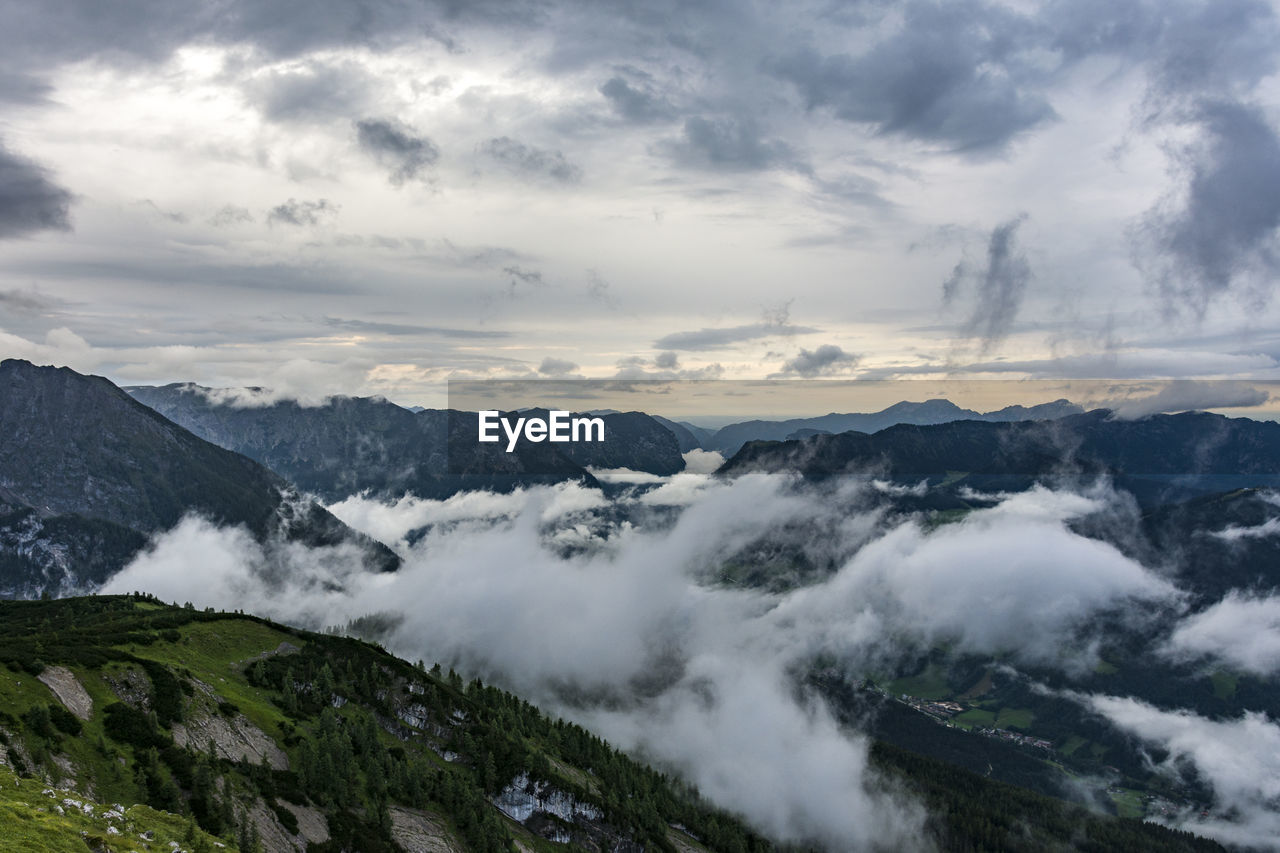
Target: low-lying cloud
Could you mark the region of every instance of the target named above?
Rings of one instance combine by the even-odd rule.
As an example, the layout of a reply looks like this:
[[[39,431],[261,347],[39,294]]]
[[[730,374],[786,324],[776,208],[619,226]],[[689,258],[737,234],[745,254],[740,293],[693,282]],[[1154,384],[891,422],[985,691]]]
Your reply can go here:
[[[1164,650],[1166,655],[1179,660],[1211,659],[1222,662],[1235,669],[1252,673],[1265,678],[1280,672],[1280,596],[1253,596],[1233,591],[1219,602],[1181,622],[1171,635]]]
[[[994,501],[957,522],[935,527],[890,512],[884,490],[863,479],[812,487],[790,476],[752,474],[731,481],[688,471],[652,484],[619,474],[614,498],[571,482],[504,493],[466,492],[441,501],[408,496],[389,504],[355,496],[330,507],[339,518],[395,547],[405,559],[399,573],[361,574],[340,550],[257,544],[243,531],[219,530],[201,519],[186,519],[110,582],[104,591],[148,590],[166,599],[227,608],[261,601],[260,614],[312,627],[339,624],[376,612],[405,617],[383,643],[404,657],[439,659],[587,724],[622,747],[684,775],[706,793],[775,838],[818,843],[828,848],[921,846],[923,811],[869,766],[865,737],[837,725],[825,707],[799,693],[794,677],[819,659],[835,659],[851,679],[945,641],[961,651],[1010,655],[1013,660],[1070,668],[1091,660],[1089,625],[1099,613],[1171,604],[1179,594],[1169,583],[1107,544],[1073,534],[1070,522],[1109,508],[1106,489],[1083,495],[1040,488]],[[782,593],[724,584],[723,571],[733,556],[753,553],[758,543],[794,540],[834,568]]]
[[[1246,381],[1222,380],[1172,380],[1155,393],[1142,396],[1128,396],[1101,401],[1100,406],[1111,409],[1116,417],[1126,419],[1137,419],[1154,414],[1224,408],[1245,408],[1265,405],[1271,398],[1271,393]]]
[[[1178,815],[1172,823],[1226,843],[1253,849],[1275,849],[1276,838],[1280,838],[1280,814],[1274,806],[1280,796],[1280,727],[1263,713],[1247,712],[1237,719],[1212,720],[1184,710],[1166,711],[1135,699],[1101,695],[1075,697],[1134,738],[1164,750],[1168,757],[1152,766],[1174,778],[1182,778],[1186,761],[1193,765],[1199,778],[1212,787],[1215,801],[1212,813],[1204,819],[1191,814]]]

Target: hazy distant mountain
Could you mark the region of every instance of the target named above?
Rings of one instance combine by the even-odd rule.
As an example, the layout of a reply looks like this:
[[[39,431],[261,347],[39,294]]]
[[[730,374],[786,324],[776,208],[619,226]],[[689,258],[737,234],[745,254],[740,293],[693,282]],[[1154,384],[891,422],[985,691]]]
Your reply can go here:
[[[945,399],[933,399],[918,403],[902,401],[876,413],[835,413],[809,418],[798,418],[780,421],[754,420],[724,426],[704,442],[704,447],[721,451],[727,456],[734,454],[748,441],[763,440],[785,440],[802,429],[835,434],[848,431],[875,433],[898,424],[930,425],[962,420],[993,421],[1050,420],[1084,412],[1081,407],[1064,399],[1029,407],[1013,405],[994,412],[983,413],[960,407]]]
[[[166,530],[193,511],[220,524],[243,525],[261,540],[275,535],[314,545],[356,541],[366,549],[369,568],[393,569],[399,561],[387,548],[351,530],[318,505],[300,498],[288,483],[251,460],[208,443],[137,402],[106,379],[17,360],[0,361],[0,595],[30,595],[46,589],[66,591],[99,582],[126,564],[154,532]]]
[[[680,453],[685,453],[691,450],[703,448],[703,443],[710,434],[688,424],[674,421],[658,415],[652,415],[653,419],[668,430],[676,439]]]
[[[795,431],[786,436],[784,440],[800,440],[813,437],[817,435],[830,435],[830,431],[811,428],[803,428]]]
[[[1280,477],[1280,424],[1194,412],[1129,420],[1113,419],[1108,411],[1100,410],[1049,421],[958,421],[935,425],[897,425],[873,434],[850,432],[782,442],[759,441],[746,444],[720,471],[732,475],[754,470],[793,470],[812,477],[871,469],[889,476],[958,478],[972,475],[1029,479],[1057,473],[1090,474],[1104,472],[1123,478],[1131,488],[1147,481],[1153,489],[1169,485],[1214,492],[1250,485],[1274,484]]]

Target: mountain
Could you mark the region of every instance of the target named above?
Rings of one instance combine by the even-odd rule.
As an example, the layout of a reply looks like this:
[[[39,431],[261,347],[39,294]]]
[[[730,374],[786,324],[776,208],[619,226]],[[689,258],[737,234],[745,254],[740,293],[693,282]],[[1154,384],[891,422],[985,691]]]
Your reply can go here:
[[[242,525],[261,541],[276,538],[316,545],[352,542],[363,548],[368,569],[393,570],[399,561],[387,548],[350,529],[313,502],[301,498],[287,482],[251,460],[203,440],[139,403],[104,378],[12,359],[0,362],[0,595],[35,596],[44,590],[63,592],[91,587],[125,565],[153,533],[168,530],[188,513],[197,513],[221,525]]]
[[[649,416],[637,412],[602,415],[606,427],[604,443],[577,442],[560,444],[520,442],[512,453],[505,452],[505,443],[477,444],[476,414],[452,410],[409,411],[379,398],[335,397],[318,406],[304,406],[290,400],[253,408],[217,401],[208,390],[186,383],[159,387],[131,387],[126,389],[138,400],[210,441],[241,453],[282,474],[302,488],[333,502],[364,490],[383,497],[398,497],[408,492],[427,498],[444,498],[461,491],[481,489],[507,490],[526,485],[573,480],[596,484],[585,467],[628,467],[661,475],[683,469],[679,447],[668,431]],[[521,416],[545,415],[545,410],[530,409]]]
[[[923,426],[901,424],[873,434],[848,432],[783,442],[755,441],[744,446],[720,470],[728,476],[755,470],[792,470],[812,478],[866,470],[901,478],[932,477],[956,482],[963,477],[1005,478],[1016,481],[1057,474],[1089,476],[1104,472],[1121,479],[1140,499],[1218,491],[1252,485],[1273,485],[1280,481],[1280,424],[1199,412],[1151,416],[1138,420],[1115,420],[1108,411],[1099,410],[1049,421],[982,422],[970,420]]]
[[[550,840],[582,850],[766,850],[770,846],[735,819],[709,806],[576,726],[550,719],[519,698],[452,673],[408,664],[361,640],[290,629],[257,618],[164,605],[146,596],[102,596],[93,598],[0,603],[0,659],[12,672],[0,671],[0,737],[7,764],[27,780],[31,818],[38,807],[84,813],[111,849],[142,849],[138,820],[151,808],[183,817],[166,821],[247,852],[257,842],[272,853],[419,850],[551,850]],[[83,807],[87,801],[117,806]]]
[[[704,440],[708,437],[705,432],[691,425],[671,420],[654,414],[652,418],[672,433],[677,440],[679,451],[685,453],[691,450],[702,448]]]
[[[605,429],[603,442],[571,442],[558,446],[564,455],[579,465],[599,469],[625,468],[663,476],[674,474],[684,469],[683,445],[671,429],[656,418],[641,412],[624,412],[608,411],[600,413]],[[545,409],[534,409],[526,414],[546,417],[549,412]]]
[[[788,441],[795,440],[800,440],[818,435],[831,435],[829,431],[811,428],[801,428],[787,435],[784,440]]]
[[[444,498],[460,491],[486,489],[506,491],[519,486],[576,479],[595,482],[583,468],[559,451],[559,445],[522,443],[510,454],[497,444],[477,444],[476,414],[450,410],[409,411],[380,398],[334,397],[317,406],[304,406],[290,400],[263,406],[238,406],[215,400],[208,389],[182,382],[161,387],[139,386],[126,389],[134,398],[211,442],[246,455],[330,502],[366,491],[382,497],[399,497],[408,492],[427,498]]]
[[[1264,535],[1277,528],[1275,494],[1267,490],[1245,488],[1229,492],[1200,496],[1184,502],[1170,503],[1154,508],[1143,516],[1143,533],[1156,554],[1177,555],[1178,559],[1167,561],[1179,567],[1179,579],[1182,585],[1195,593],[1197,605],[1216,602],[1232,590],[1266,591],[1275,592],[1280,586],[1280,535]]]
[[[574,724],[550,718],[516,696],[425,664],[412,665],[365,641],[289,628],[254,617],[170,606],[143,595],[0,603],[0,722],[0,808],[8,850],[220,849],[280,853],[556,850],[689,853],[810,849],[776,845],[747,827],[754,815],[730,816],[666,775],[639,764]],[[1150,823],[1112,817],[985,778],[879,742],[870,757],[892,784],[929,805],[928,841],[941,850],[1140,849],[1221,851],[1217,844]]]
[[[727,456],[737,452],[747,441],[768,440],[784,440],[803,429],[835,434],[850,431],[874,433],[899,424],[930,425],[965,420],[1000,422],[1026,420],[1050,420],[1084,412],[1081,407],[1062,399],[1029,407],[1009,406],[997,411],[984,413],[962,408],[944,399],[931,399],[920,403],[903,401],[876,413],[832,413],[821,416],[780,421],[753,420],[725,426],[707,440],[704,447],[721,451]]]

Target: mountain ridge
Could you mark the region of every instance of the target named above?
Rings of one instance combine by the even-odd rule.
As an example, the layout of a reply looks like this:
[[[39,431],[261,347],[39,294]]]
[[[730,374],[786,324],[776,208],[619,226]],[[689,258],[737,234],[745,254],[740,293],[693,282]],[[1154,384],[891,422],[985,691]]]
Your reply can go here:
[[[719,451],[729,457],[750,440],[784,440],[791,434],[801,430],[816,430],[835,434],[850,431],[872,434],[899,424],[931,425],[961,420],[972,420],[996,422],[1028,420],[1049,420],[1084,412],[1083,408],[1065,399],[1029,406],[1013,405],[985,413],[961,407],[944,398],[932,398],[921,402],[901,401],[877,412],[865,413],[829,413],[825,415],[776,421],[752,420],[727,425],[716,431],[704,443],[702,447]]]
[[[599,485],[586,468],[630,467],[662,475],[679,472],[684,465],[676,439],[653,418],[638,412],[606,414],[605,443],[536,444],[522,441],[511,454],[497,444],[477,444],[475,413],[430,409],[412,412],[380,398],[335,397],[318,406],[303,406],[294,401],[280,401],[264,406],[234,406],[211,399],[207,390],[184,382],[161,386],[130,386],[127,393],[208,440],[248,456],[331,502],[362,492],[393,499],[411,493],[424,498],[445,498],[461,491],[484,489],[507,491],[522,486],[573,480]]]
[[[243,526],[261,541],[274,537],[314,545],[356,544],[361,550],[367,568],[393,570],[400,561],[388,548],[353,530],[296,491],[287,481],[246,457],[209,443],[136,401],[103,377],[85,376],[67,368],[39,367],[22,359],[0,361],[0,567],[4,569],[3,590],[38,594],[43,587],[66,591],[101,582],[136,554],[151,535],[173,528],[185,515],[198,514],[217,524]]]

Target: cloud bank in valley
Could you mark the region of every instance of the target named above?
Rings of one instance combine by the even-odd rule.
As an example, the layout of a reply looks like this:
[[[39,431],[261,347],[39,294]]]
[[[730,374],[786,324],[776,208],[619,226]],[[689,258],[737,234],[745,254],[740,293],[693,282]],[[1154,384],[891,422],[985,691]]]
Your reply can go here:
[[[1182,621],[1170,636],[1164,651],[1171,658],[1185,660],[1207,659],[1222,662],[1234,669],[1267,677],[1280,673],[1280,595],[1252,595],[1233,591],[1222,600]],[[1280,533],[1280,524],[1272,524],[1272,533]]]
[[[1089,657],[1091,617],[1135,604],[1163,606],[1177,598],[1169,583],[1103,543],[1072,534],[1070,521],[1108,508],[1105,490],[1087,496],[1036,489],[935,529],[885,514],[882,489],[854,480],[816,493],[789,476],[751,475],[730,481],[684,472],[660,484],[626,485],[614,500],[571,483],[501,494],[465,493],[440,502],[407,497],[389,505],[354,497],[331,507],[345,521],[397,547],[406,560],[401,572],[376,576],[351,573],[339,551],[256,545],[246,534],[188,518],[108,584],[107,591],[147,590],[167,599],[233,609],[252,601],[254,612],[318,628],[381,612],[403,617],[383,642],[402,656],[440,660],[511,689],[583,723],[626,749],[678,771],[711,796],[777,838],[817,840],[828,846],[919,843],[922,809],[869,768],[865,738],[838,725],[821,703],[797,691],[793,675],[820,656],[836,659],[850,677],[939,643],[1056,667]],[[775,593],[720,584],[721,565],[764,539],[786,538],[797,525],[819,525],[821,549],[836,570],[806,587]]]
[[[1153,766],[1174,778],[1181,778],[1190,766],[1214,790],[1213,814],[1206,818],[1183,814],[1178,820],[1190,820],[1195,832],[1232,844],[1254,849],[1273,849],[1280,832],[1280,814],[1274,806],[1280,797],[1280,725],[1261,713],[1247,712],[1239,718],[1214,720],[1183,710],[1164,710],[1132,698],[1101,695],[1077,695],[1076,699],[1139,741],[1162,749],[1168,756]]]

